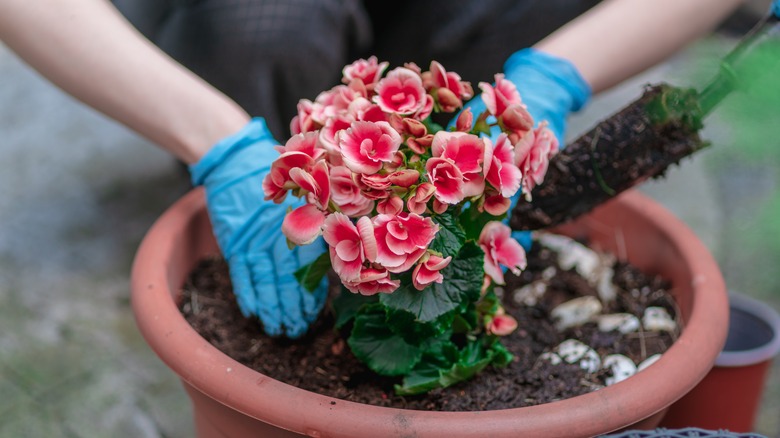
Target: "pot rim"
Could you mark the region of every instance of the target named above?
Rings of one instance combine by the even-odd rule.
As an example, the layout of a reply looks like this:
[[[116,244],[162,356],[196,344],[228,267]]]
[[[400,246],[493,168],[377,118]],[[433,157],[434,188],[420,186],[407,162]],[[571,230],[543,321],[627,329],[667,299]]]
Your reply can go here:
[[[639,421],[661,411],[691,389],[706,375],[725,342],[728,313],[726,289],[716,263],[705,247],[687,226],[658,204],[636,191],[627,191],[613,201],[632,214],[641,216],[655,227],[663,238],[674,243],[684,259],[690,262],[695,305],[677,342],[653,365],[624,381],[589,394],[536,406],[488,411],[460,412],[431,412],[373,406],[334,398],[297,388],[256,372],[222,353],[197,334],[181,315],[171,293],[171,282],[180,287],[184,272],[170,273],[172,264],[166,259],[174,253],[198,248],[176,248],[182,244],[182,225],[192,221],[194,216],[205,215],[204,191],[199,187],[186,195],[165,212],[151,228],[138,250],[132,269],[132,303],[137,323],[144,337],[158,356],[188,384],[205,394],[247,415],[282,428],[318,437],[319,431],[337,429],[344,437],[362,437],[370,429],[382,435],[401,435],[457,437],[485,436],[515,436],[522,428],[529,435],[537,435],[541,432],[570,436],[574,433],[586,436],[622,428],[627,418]],[[701,366],[687,366],[684,362],[692,357],[704,359]],[[673,394],[662,397],[646,397],[647,394]],[[287,410],[293,410],[297,414],[284,418]],[[561,421],[560,410],[566,410],[565,421]],[[702,328],[697,330],[686,329],[693,326]]]
[[[770,341],[758,347],[734,351],[722,350],[716,359],[715,366],[722,367],[737,367],[754,365],[770,360],[780,352],[780,314],[764,302],[743,294],[731,291],[729,294],[729,304],[731,308],[737,309],[750,314],[765,323],[773,331],[773,336]]]

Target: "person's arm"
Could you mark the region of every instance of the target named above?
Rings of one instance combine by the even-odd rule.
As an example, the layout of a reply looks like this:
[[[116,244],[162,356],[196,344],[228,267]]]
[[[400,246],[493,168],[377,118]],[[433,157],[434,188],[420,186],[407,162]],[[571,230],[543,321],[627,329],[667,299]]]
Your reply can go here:
[[[535,49],[571,61],[595,93],[605,90],[667,58],[688,43],[710,31],[737,8],[744,0],[606,0],[536,44]]]
[[[230,134],[237,132],[248,123],[249,117],[237,104],[171,59],[135,30],[107,0],[0,0],[0,39],[41,74],[70,94],[130,128],[189,163],[197,162],[214,143]]]

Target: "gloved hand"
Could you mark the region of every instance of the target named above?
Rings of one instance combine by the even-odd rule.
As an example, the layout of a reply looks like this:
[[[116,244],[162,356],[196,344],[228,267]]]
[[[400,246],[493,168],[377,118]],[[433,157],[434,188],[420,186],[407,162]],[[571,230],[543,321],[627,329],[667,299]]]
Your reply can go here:
[[[302,200],[289,196],[280,205],[264,199],[262,182],[272,163],[280,155],[273,147],[278,144],[273,138],[262,118],[255,118],[239,132],[220,141],[198,162],[189,167],[194,185],[205,185],[208,210],[219,246],[229,265],[231,278],[240,309],[245,316],[257,316],[262,322],[267,333],[272,336],[284,335],[291,338],[301,337],[317,317],[328,293],[325,279],[313,294],[302,288],[294,276],[296,270],[313,261],[326,250],[322,238],[309,245],[289,250],[280,226],[289,208],[304,204]]]
[[[775,17],[780,18],[780,0],[774,0],[772,4],[771,9],[772,13]]]
[[[559,146],[563,147],[566,119],[570,113],[575,112],[583,107],[591,95],[591,89],[574,66],[567,60],[531,48],[521,50],[510,56],[504,65],[504,76],[516,86],[522,101],[537,124],[544,120],[548,121],[548,126],[559,141]],[[470,100],[465,107],[470,108],[475,118],[486,110],[485,102],[478,96]],[[511,235],[528,250],[532,241],[529,233],[516,231]],[[513,210],[521,195],[519,191],[514,197],[509,212]],[[498,127],[494,127],[492,136],[494,140],[500,132]]]

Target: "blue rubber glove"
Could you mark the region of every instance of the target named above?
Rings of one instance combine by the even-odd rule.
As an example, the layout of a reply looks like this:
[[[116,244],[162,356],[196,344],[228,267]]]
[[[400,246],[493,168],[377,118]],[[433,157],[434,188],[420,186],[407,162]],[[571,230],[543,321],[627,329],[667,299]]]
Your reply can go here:
[[[313,261],[326,250],[322,238],[309,245],[289,250],[280,226],[288,210],[303,204],[302,200],[289,196],[280,205],[264,199],[262,182],[272,163],[280,155],[273,147],[277,144],[262,118],[255,118],[239,132],[219,142],[201,160],[190,167],[193,184],[205,186],[208,210],[217,240],[230,269],[230,275],[239,306],[244,316],[258,316],[269,336],[301,337],[317,317],[328,293],[325,279],[313,294],[302,288],[294,276],[296,270]]]
[[[779,19],[780,19],[780,0],[776,0],[772,2],[771,10],[773,15]]]
[[[536,123],[545,120],[559,142],[560,147],[563,147],[566,119],[570,113],[580,110],[590,98],[591,89],[574,66],[567,60],[532,49],[523,49],[510,56],[504,65],[504,74],[506,79],[511,81],[517,88],[523,102]],[[487,109],[481,97],[476,96],[465,107],[470,108],[475,118]],[[530,232],[516,231],[511,235],[529,251],[531,244]],[[509,212],[513,210],[521,194],[514,195]],[[500,131],[498,127],[493,127],[492,138],[497,138]]]

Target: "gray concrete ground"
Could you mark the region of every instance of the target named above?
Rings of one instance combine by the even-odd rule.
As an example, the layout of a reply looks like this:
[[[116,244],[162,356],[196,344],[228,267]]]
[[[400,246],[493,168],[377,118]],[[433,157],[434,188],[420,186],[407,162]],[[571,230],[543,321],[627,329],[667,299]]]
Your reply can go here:
[[[187,177],[173,159],[131,133],[71,99],[39,77],[0,44],[0,278],[0,437],[192,437],[189,403],[175,376],[167,370],[146,346],[134,326],[128,299],[128,273],[135,248],[152,221],[174,200],[188,189]],[[777,235],[780,194],[776,163],[780,157],[778,143],[755,146],[758,152],[746,155],[728,115],[718,113],[709,119],[705,133],[714,146],[670,172],[665,180],[645,184],[641,189],[663,203],[692,227],[718,258],[730,287],[780,307],[780,293],[774,269],[780,264],[780,240]],[[711,59],[733,43],[729,38],[709,38],[658,68],[596,99],[571,125],[571,133],[583,130],[638,96],[642,84],[661,79],[680,84],[693,84],[689,67],[699,59]],[[775,362],[756,431],[772,437],[780,437],[780,360]]]

